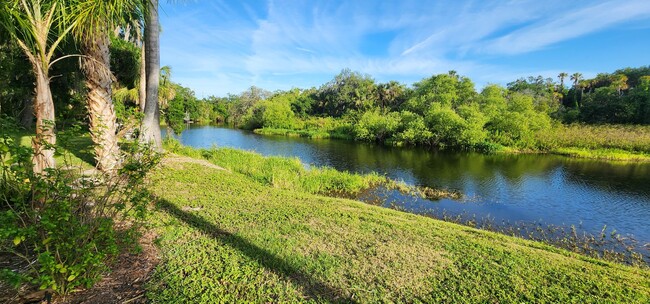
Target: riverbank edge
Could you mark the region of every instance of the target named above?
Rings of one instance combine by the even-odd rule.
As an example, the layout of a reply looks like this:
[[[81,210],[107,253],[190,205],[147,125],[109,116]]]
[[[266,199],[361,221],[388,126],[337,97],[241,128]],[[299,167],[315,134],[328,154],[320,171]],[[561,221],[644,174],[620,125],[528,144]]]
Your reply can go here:
[[[163,263],[150,283],[149,298],[155,301],[178,301],[191,298],[231,301],[235,291],[240,300],[259,302],[272,300],[306,302],[358,300],[362,302],[383,300],[404,301],[426,300],[437,301],[520,302],[524,300],[538,302],[570,301],[592,299],[586,302],[609,301],[613,303],[641,303],[650,299],[650,273],[648,269],[628,266],[587,257],[540,243],[345,199],[332,198],[266,185],[229,169],[228,165],[212,159],[208,161],[227,170],[214,169],[195,163],[198,157],[174,156],[175,161],[156,173],[151,191],[160,202],[155,217]],[[313,285],[326,287],[337,294],[335,299]],[[295,266],[284,266],[276,257],[282,257]],[[404,280],[417,280],[403,286],[393,284]],[[211,273],[211,277],[202,277],[194,273]],[[391,252],[379,254],[383,248],[390,248]],[[303,282],[308,272],[309,282]],[[210,188],[209,192],[196,190]],[[173,275],[180,271],[184,276]],[[240,271],[228,265],[236,265]]]
[[[591,149],[576,147],[569,147],[555,148],[546,150],[520,149],[509,147],[500,147],[491,153],[516,154],[547,154],[565,156],[575,158],[621,162],[650,162],[650,154],[646,153],[635,152],[619,149],[605,148]],[[333,139],[355,141],[351,134],[346,134],[331,133],[324,131],[296,130],[290,129],[262,128],[252,130],[253,133],[261,135],[275,136],[298,137],[312,139]],[[384,144],[388,146],[392,145],[388,143]],[[395,146],[402,147],[401,145],[393,145]]]

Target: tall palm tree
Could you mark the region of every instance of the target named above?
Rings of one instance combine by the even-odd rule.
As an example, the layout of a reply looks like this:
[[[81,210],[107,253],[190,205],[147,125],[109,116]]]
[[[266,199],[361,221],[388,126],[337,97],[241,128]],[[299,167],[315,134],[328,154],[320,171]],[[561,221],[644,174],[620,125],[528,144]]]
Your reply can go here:
[[[561,72],[558,76],[558,77],[560,80],[560,90],[563,91],[564,91],[565,87],[564,86],[564,80],[569,76],[568,73],[564,72]]]
[[[145,42],[146,58],[145,62],[146,70],[146,99],[144,112],[144,116],[140,132],[142,141],[150,144],[154,150],[162,151],[162,142],[160,128],[159,94],[160,62],[159,35],[160,27],[158,11],[158,0],[149,0],[147,3],[147,8],[145,16]]]
[[[160,84],[158,89],[159,93],[159,108],[166,109],[170,100],[174,99],[176,95],[176,91],[173,82],[171,81],[172,71],[171,66],[163,66],[160,70]]]
[[[627,75],[621,74],[616,74],[611,76],[612,86],[614,86],[618,92],[619,96],[622,95],[622,91],[628,89],[629,87],[627,83],[628,79]]]
[[[0,24],[23,51],[31,64],[35,79],[35,92],[34,109],[36,120],[36,134],[32,141],[32,146],[34,151],[33,160],[33,171],[37,174],[43,174],[49,168],[55,167],[54,152],[53,148],[56,143],[55,124],[55,110],[50,85],[49,71],[52,65],[61,58],[54,59],[55,51],[74,25],[66,22],[66,0],[2,0],[0,4]]]
[[[583,75],[580,73],[575,73],[570,76],[570,80],[572,80],[575,88],[576,87],[577,89],[579,82],[583,79]]]
[[[572,80],[573,81],[574,93],[576,105],[578,108],[582,104],[580,104],[584,90],[584,86],[580,85],[580,83],[583,79],[583,75],[580,73],[576,72],[570,76],[570,80]],[[577,94],[578,89],[580,89],[580,93],[579,98]]]
[[[87,96],[91,136],[95,145],[95,156],[99,169],[108,173],[114,173],[120,163],[120,155],[117,137],[117,128],[116,115],[113,107],[112,92],[112,75],[110,69],[110,34],[116,23],[126,22],[126,17],[135,12],[141,11],[143,4],[141,0],[76,0],[73,16],[77,22],[74,32],[76,37],[80,40],[83,54],[82,61],[82,70],[86,77],[86,83],[88,90]]]

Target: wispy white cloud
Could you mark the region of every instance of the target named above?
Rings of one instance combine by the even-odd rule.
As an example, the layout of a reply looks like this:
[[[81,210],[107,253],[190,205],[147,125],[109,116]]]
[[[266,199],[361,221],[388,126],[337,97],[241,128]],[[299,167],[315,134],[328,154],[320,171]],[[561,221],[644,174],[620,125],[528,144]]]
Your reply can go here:
[[[510,65],[507,60],[511,55],[528,53],[635,20],[650,19],[650,0],[606,1],[593,0],[575,1],[556,0],[478,1],[435,1],[430,3],[414,0],[392,1],[350,1],[270,0],[258,3],[218,0],[179,8],[168,6],[163,21],[162,62],[174,66],[174,77],[203,95],[237,93],[254,84],[271,90],[321,85],[345,67],[372,75],[382,81],[391,79],[409,81],[454,69],[479,83],[496,82],[506,83],[519,77],[534,74],[554,77],[560,68],[546,68],[533,65]],[[389,33],[380,44],[369,44],[369,38],[382,33]]]
[[[485,51],[502,54],[516,54],[534,51],[553,44],[600,30],[621,22],[650,17],[650,0],[628,0],[626,1],[610,1],[596,4],[565,13],[559,16],[545,19],[496,39],[486,46]]]

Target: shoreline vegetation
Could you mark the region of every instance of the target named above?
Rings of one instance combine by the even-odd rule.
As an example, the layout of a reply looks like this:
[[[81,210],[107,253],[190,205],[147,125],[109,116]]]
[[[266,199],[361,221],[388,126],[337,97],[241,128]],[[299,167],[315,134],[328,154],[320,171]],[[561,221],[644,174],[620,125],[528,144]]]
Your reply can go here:
[[[170,302],[191,299],[195,301],[308,302],[495,302],[568,302],[575,301],[590,302],[643,303],[650,299],[650,272],[646,266],[628,266],[578,254],[541,243],[340,198],[327,197],[332,189],[356,191],[377,180],[377,175],[357,175],[321,169],[309,173],[293,159],[261,156],[253,153],[230,149],[193,149],[168,140],[165,148],[174,154],[152,175],[150,191],[156,196],[158,209],[150,216],[152,227],[158,232],[162,262],[149,285],[148,299],[160,302]],[[315,188],[310,185],[315,180],[328,187]],[[218,166],[212,167],[197,163],[197,159]]]
[[[501,146],[488,153],[510,153],[551,154],[577,158],[630,162],[650,162],[650,152],[638,152],[634,150],[647,143],[640,142],[639,138],[629,137],[635,134],[645,134],[646,138],[650,136],[650,128],[638,126],[602,126],[568,125],[554,132],[554,138],[545,140],[561,140],[563,146],[546,149],[520,149]],[[268,128],[253,129],[254,134],[275,136],[298,137],[312,139],[327,139],[354,140],[353,136],[349,134],[336,133],[323,131]],[[580,134],[589,134],[598,142],[582,142],[578,139],[572,140],[567,133]],[[389,142],[385,145],[403,146],[402,144]],[[618,139],[612,138],[612,132]],[[627,130],[622,132],[618,129]]]
[[[453,71],[425,78],[409,86],[393,81],[379,84],[369,75],[344,69],[330,81],[316,88],[270,92],[254,86],[238,95],[197,99],[186,89],[182,97],[170,101],[168,110],[164,116],[168,126],[178,133],[184,128],[183,116],[199,123],[221,123],[260,134],[319,139],[332,138],[404,147],[417,146],[435,150],[472,151],[483,153],[545,153],[584,158],[630,162],[650,162],[650,66],[620,69],[612,73],[602,73],[591,79],[583,79],[579,72],[570,76],[573,85],[566,86],[563,80],[570,78],[565,72],[558,75],[559,82],[541,76],[518,79],[504,86],[489,84],[477,90],[472,80]]]

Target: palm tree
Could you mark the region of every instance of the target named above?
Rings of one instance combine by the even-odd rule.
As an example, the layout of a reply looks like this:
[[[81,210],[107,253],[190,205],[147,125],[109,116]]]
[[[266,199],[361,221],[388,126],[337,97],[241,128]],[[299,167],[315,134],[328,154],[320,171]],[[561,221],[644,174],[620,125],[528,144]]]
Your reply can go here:
[[[114,173],[120,163],[120,155],[117,137],[117,126],[112,97],[112,75],[110,69],[110,41],[109,36],[116,23],[126,22],[125,18],[133,12],[141,11],[142,5],[142,0],[76,0],[73,17],[77,22],[74,32],[76,37],[80,39],[82,52],[82,70],[86,77],[86,83],[88,90],[87,96],[91,136],[95,145],[95,156],[99,169],[108,173]]]
[[[569,76],[568,73],[564,72],[561,72],[558,76],[558,77],[560,80],[560,91],[564,91],[564,82],[565,78]]]
[[[36,134],[32,141],[32,146],[34,151],[33,160],[33,170],[35,174],[44,174],[48,168],[55,168],[54,147],[56,143],[55,124],[55,110],[50,85],[49,70],[53,64],[64,57],[54,59],[55,51],[66,35],[70,32],[74,25],[66,22],[66,6],[64,0],[2,0],[0,4],[0,23],[25,54],[31,64],[36,81],[35,90],[34,110],[36,119]]]
[[[174,99],[176,95],[176,91],[173,82],[171,81],[172,71],[171,66],[163,66],[160,70],[159,100],[159,108],[166,109],[170,100]]]
[[[149,0],[147,4],[147,8],[145,16],[145,46],[146,54],[145,58],[146,74],[146,99],[144,112],[144,116],[140,132],[142,141],[151,144],[153,149],[158,151],[162,150],[162,142],[160,128],[160,117],[158,92],[160,83],[160,60],[159,37],[160,26],[158,12],[158,0]]]
[[[580,81],[581,80],[583,79],[583,75],[580,73],[575,73],[571,75],[570,80],[572,80],[575,88],[576,87],[577,88]]]
[[[616,88],[619,95],[619,96],[622,95],[622,91],[628,89],[629,87],[627,83],[628,79],[627,75],[621,74],[617,74],[611,76],[612,85]]]
[[[580,107],[580,101],[581,101],[584,89],[584,86],[581,86],[580,83],[583,78],[582,74],[576,72],[570,76],[570,80],[574,81],[573,82],[574,90],[574,94],[577,107]],[[577,92],[580,87],[580,95],[578,99]]]

